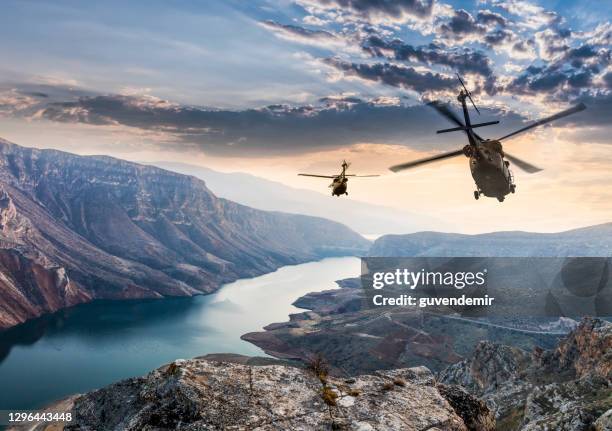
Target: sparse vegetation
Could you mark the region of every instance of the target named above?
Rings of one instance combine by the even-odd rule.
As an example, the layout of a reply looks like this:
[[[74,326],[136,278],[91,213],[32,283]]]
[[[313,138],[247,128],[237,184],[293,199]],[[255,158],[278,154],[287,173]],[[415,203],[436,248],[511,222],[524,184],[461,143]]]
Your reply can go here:
[[[169,364],[166,370],[166,373],[169,375],[174,375],[178,374],[179,370],[179,365],[174,362],[170,363],[172,364]]]
[[[311,357],[307,364],[307,368],[317,376],[322,383],[326,383],[329,372],[329,366],[321,354],[318,353]]]
[[[395,387],[394,383],[392,382],[385,382],[382,387],[383,391],[392,391]]]
[[[395,386],[405,387],[406,385],[406,381],[403,379],[398,377],[396,378],[395,378],[393,382]]]
[[[361,391],[357,389],[351,388],[349,388],[347,392],[348,395],[351,396],[356,397],[360,395],[361,393]]]
[[[323,386],[322,390],[321,391],[321,396],[324,402],[329,406],[335,406],[337,405],[337,401],[338,395],[335,391],[328,386]]]

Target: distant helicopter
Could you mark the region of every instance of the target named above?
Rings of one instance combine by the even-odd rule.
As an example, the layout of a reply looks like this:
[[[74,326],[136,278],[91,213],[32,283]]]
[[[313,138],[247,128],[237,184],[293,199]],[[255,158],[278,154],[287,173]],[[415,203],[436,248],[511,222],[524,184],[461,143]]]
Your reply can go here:
[[[328,187],[332,189],[332,196],[348,195],[347,189],[348,177],[376,177],[380,175],[364,175],[346,174],[346,171],[350,165],[346,160],[343,160],[341,173],[338,175],[321,175],[300,173],[299,176],[304,176],[333,179],[332,183]]]
[[[456,131],[464,131],[470,143],[459,150],[440,154],[431,157],[393,166],[389,168],[393,173],[432,162],[451,158],[462,154],[470,159],[470,169],[477,188],[474,192],[474,198],[479,199],[480,195],[497,198],[501,203],[507,194],[514,193],[516,188],[513,175],[509,167],[511,162],[518,167],[528,173],[534,173],[542,170],[516,157],[504,152],[501,141],[533,128],[584,110],[586,106],[582,103],[551,116],[542,119],[498,139],[484,139],[474,132],[474,128],[491,125],[500,123],[497,121],[493,121],[476,124],[471,123],[465,99],[469,99],[477,113],[481,115],[474,102],[461,77],[457,74],[462,87],[457,98],[461,104],[465,121],[465,125],[446,105],[436,100],[428,104],[459,127],[436,131],[439,133],[444,133]]]

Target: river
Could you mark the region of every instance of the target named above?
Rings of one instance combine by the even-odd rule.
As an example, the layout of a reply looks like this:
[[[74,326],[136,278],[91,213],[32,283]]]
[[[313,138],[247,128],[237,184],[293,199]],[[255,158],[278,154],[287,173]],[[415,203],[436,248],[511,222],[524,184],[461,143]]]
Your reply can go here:
[[[360,275],[359,258],[343,257],[284,267],[274,272],[250,279],[243,279],[226,285],[213,294],[188,298],[172,298],[160,300],[120,301],[103,301],[81,305],[33,320],[0,334],[0,409],[28,409],[37,408],[70,394],[88,391],[127,377],[142,375],[159,366],[178,358],[188,358],[209,353],[236,353],[248,355],[265,355],[260,349],[240,339],[241,334],[259,330],[268,324],[287,320],[288,314],[300,312],[292,303],[299,297],[309,292],[337,288],[336,280]]]

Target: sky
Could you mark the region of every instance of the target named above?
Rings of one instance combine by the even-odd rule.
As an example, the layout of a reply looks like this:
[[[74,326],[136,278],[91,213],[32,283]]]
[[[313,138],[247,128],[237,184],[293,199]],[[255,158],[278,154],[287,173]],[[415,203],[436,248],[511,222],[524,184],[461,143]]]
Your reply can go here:
[[[180,161],[228,172],[247,172],[297,187],[328,193],[326,180],[295,176],[298,171],[334,175],[343,159],[350,160],[353,174],[381,174],[379,178],[351,180],[349,198],[406,210],[443,221],[447,231],[474,232],[501,230],[555,231],[612,221],[612,131],[611,2],[592,1],[478,0],[470,1],[394,0],[288,0],[218,1],[162,1],[156,2],[4,1],[0,23],[0,137],[22,145],[58,149],[83,154],[104,154],[141,162]],[[434,131],[453,126],[425,104],[433,99],[447,102],[457,111],[457,72],[464,78],[482,112],[477,121],[501,120],[499,125],[479,129],[485,137],[497,138],[529,122],[583,102],[588,110],[504,142],[505,150],[544,169],[531,175],[514,168],[517,192],[501,204],[494,199],[475,200],[467,159],[462,157],[393,175],[388,166],[462,147],[466,142],[462,133],[436,135]]]

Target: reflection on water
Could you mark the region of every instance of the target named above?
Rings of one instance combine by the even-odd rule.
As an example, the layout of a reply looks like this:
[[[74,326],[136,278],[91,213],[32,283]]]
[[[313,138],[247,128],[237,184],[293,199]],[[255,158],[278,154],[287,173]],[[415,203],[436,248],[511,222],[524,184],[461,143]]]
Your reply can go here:
[[[251,279],[240,280],[225,286],[215,294],[190,298],[132,301],[103,301],[79,306],[31,321],[0,334],[0,409],[24,409],[38,407],[69,394],[87,391],[126,377],[143,374],[152,369],[177,358],[188,358],[212,352],[228,352],[252,355],[263,355],[260,349],[239,339],[240,335],[260,329],[269,323],[286,320],[288,314],[300,311],[291,305],[294,300],[308,292],[336,288],[335,280],[360,275],[360,261],[356,258],[329,258],[321,261],[282,268],[275,272]]]

